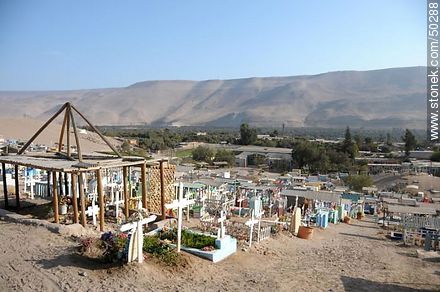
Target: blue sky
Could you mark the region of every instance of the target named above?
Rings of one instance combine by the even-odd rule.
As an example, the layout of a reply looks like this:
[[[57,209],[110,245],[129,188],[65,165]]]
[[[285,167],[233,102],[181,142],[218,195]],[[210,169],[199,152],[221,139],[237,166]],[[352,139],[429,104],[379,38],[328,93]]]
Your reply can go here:
[[[138,81],[172,79],[196,80],[241,78],[259,76],[284,76],[319,73],[342,70],[362,70],[409,66],[426,66],[426,1],[354,0],[277,1],[213,0],[158,1],[38,0],[0,0],[0,90],[47,90],[116,87],[127,86]]]

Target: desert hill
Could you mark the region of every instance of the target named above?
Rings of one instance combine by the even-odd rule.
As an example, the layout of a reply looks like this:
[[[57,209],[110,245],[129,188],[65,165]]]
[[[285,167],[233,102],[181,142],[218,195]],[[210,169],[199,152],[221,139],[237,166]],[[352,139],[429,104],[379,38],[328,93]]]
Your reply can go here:
[[[394,127],[424,128],[426,121],[425,99],[426,91],[426,67],[406,67],[367,71],[343,71],[304,76],[251,78],[227,80],[187,81],[148,81],[136,83],[127,87],[119,88],[62,91],[16,92],[0,91],[0,117],[27,117],[46,119],[66,101],[70,101],[97,125],[123,125],[138,124],[161,125],[176,125],[239,126],[243,121],[258,126],[279,126],[283,123],[289,126],[332,127],[344,127],[348,125],[355,127],[389,128]]]

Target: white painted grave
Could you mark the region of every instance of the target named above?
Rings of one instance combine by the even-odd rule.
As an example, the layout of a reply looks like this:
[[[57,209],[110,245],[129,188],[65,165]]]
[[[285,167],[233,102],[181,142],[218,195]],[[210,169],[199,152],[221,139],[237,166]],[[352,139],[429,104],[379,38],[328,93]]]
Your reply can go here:
[[[134,222],[124,224],[120,227],[120,231],[123,232],[129,231],[132,234],[130,238],[128,256],[128,262],[131,262],[137,259],[138,263],[142,263],[144,258],[143,255],[143,225],[147,225],[147,224],[156,220],[157,216],[155,215],[151,215],[146,218],[142,218],[142,216],[139,212],[139,220]]]
[[[194,199],[189,200],[185,198],[183,198],[183,183],[179,183],[179,193],[178,200],[174,200],[173,202],[169,204],[165,204],[166,209],[178,209],[178,217],[177,248],[177,252],[180,252],[181,242],[182,220],[183,222],[182,215],[183,211],[182,213],[183,208],[184,208],[195,203]]]

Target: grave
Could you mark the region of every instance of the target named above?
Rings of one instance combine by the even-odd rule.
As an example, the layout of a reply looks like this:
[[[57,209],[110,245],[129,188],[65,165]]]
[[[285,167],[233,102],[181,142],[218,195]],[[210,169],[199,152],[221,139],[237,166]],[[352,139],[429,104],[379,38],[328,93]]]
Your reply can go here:
[[[179,193],[178,200],[174,200],[173,202],[169,204],[165,204],[166,209],[178,209],[178,218],[177,239],[177,252],[180,252],[181,246],[181,239],[182,223],[183,217],[182,219],[183,208],[184,208],[195,203],[195,199],[189,200],[183,197],[183,184],[179,182]]]
[[[99,211],[99,207],[95,204],[95,200],[92,200],[92,206],[89,206],[87,209],[87,213],[86,211],[87,216],[92,217],[93,219],[92,218],[94,227],[95,226],[97,225],[97,221],[96,216],[98,215]]]
[[[133,222],[127,223],[121,226],[120,229],[121,232],[127,232],[131,233],[128,245],[128,261],[129,263],[137,259],[138,263],[142,263],[144,258],[143,255],[143,225],[147,225],[147,224],[156,220],[157,216],[155,215],[150,215],[149,217],[145,218],[142,217],[141,213],[138,213],[139,219]]]
[[[298,232],[298,231],[301,224],[301,210],[299,207],[295,207],[294,211],[291,218],[290,228],[290,232],[297,236]]]

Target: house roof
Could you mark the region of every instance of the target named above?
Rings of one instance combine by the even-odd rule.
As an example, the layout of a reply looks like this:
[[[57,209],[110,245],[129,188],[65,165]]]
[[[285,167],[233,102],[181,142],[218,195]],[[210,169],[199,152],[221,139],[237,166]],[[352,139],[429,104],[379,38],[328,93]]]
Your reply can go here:
[[[436,215],[437,213],[435,208],[425,207],[415,207],[411,206],[395,205],[388,205],[387,210],[388,208],[388,212],[393,213],[415,214],[426,215]]]
[[[313,191],[293,190],[283,190],[280,195],[287,196],[294,196],[301,197],[309,199],[324,201],[329,202],[339,203],[340,201],[341,195],[340,193],[317,191]]]
[[[80,171],[82,172],[96,170],[103,168],[114,168],[118,167],[139,165],[146,162],[145,158],[135,157],[127,157],[119,158],[114,156],[96,155],[90,156],[84,155],[82,162],[64,159],[55,153],[46,153],[38,155],[34,154],[34,155],[27,154],[23,155],[10,155],[0,156],[0,162],[3,163],[24,166],[51,171],[64,172],[76,172]]]

